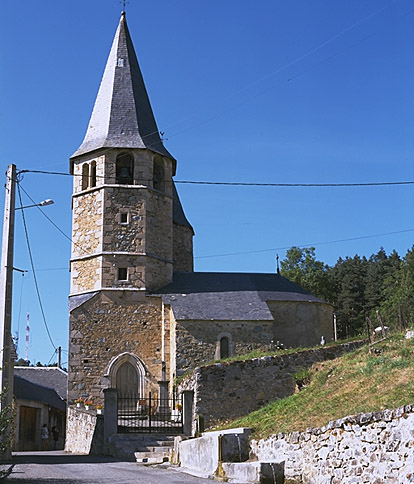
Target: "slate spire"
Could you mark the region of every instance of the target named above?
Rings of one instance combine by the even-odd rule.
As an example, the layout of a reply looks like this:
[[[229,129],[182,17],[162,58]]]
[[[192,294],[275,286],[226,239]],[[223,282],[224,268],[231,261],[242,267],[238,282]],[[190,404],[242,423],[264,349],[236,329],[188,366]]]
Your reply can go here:
[[[175,160],[164,146],[161,141],[141,72],[127,25],[125,12],[123,12],[116,32],[85,137],[81,145],[71,158],[102,148],[146,148]]]

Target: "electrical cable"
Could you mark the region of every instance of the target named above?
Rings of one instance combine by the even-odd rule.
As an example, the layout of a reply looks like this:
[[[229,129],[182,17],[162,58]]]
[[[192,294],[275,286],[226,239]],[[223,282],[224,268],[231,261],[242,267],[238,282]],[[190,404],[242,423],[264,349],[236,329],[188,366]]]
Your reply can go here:
[[[31,266],[33,273],[34,282],[40,308],[43,320],[46,330],[47,334],[52,345],[55,350],[57,349],[54,343],[52,338],[48,327],[40,293],[38,282],[33,259],[27,227],[24,211],[23,207],[21,212],[25,234],[26,240]],[[17,180],[16,182],[19,199],[22,208],[23,206],[20,187],[20,182]]]
[[[344,242],[373,238],[381,236],[393,235],[397,234],[410,232],[414,232],[414,229],[406,229],[406,230],[390,232],[386,233],[363,236],[349,238],[330,241],[313,243],[309,244],[305,244],[293,245],[297,247],[303,248]],[[194,259],[200,259],[222,257],[232,256],[266,252],[271,252],[281,250],[286,250],[291,249],[292,245],[289,246],[281,247],[249,251],[220,254],[200,256],[195,256]]]
[[[83,251],[84,252],[89,255],[93,255],[91,253],[86,250],[81,246],[77,243],[70,237],[62,231],[46,213],[42,210],[41,206],[39,206],[21,185],[21,183],[18,183],[18,185],[25,194],[31,201],[40,211],[43,215],[60,233],[68,240]]]
[[[52,355],[47,364],[47,366],[49,366],[52,360],[57,353],[57,349],[56,348]]]
[[[230,182],[216,181],[174,180],[173,182],[177,184],[213,185],[220,186],[244,186],[267,187],[356,187],[379,186],[409,185],[413,185],[414,181],[377,182],[338,183],[270,183],[248,182]],[[75,176],[82,176],[82,174],[73,174],[62,172],[54,172],[38,170],[20,170],[18,174],[25,173],[44,174],[48,175]],[[148,183],[148,180],[143,180],[143,183]],[[104,176],[97,176],[97,178],[104,178]]]

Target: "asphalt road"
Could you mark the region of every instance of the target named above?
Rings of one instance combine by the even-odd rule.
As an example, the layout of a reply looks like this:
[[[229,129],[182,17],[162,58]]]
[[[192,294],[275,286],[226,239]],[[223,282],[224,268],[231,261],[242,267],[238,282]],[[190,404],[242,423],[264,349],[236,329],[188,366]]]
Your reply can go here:
[[[13,459],[15,465],[11,474],[3,483],[8,484],[27,484],[32,483],[43,484],[127,484],[131,483],[152,484],[200,484],[210,482],[205,479],[194,477],[184,473],[164,467],[145,467],[133,462],[123,462],[112,458],[67,454],[62,451],[52,452],[23,452],[14,454]]]

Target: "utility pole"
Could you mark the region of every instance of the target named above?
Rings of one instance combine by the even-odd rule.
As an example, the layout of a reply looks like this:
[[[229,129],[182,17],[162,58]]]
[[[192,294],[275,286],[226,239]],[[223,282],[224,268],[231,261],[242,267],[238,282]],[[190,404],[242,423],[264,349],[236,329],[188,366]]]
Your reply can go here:
[[[11,333],[12,300],[13,265],[14,245],[15,196],[16,186],[16,165],[10,164],[7,171],[7,176],[5,202],[1,259],[0,286],[0,378],[1,390],[0,409],[8,408],[11,416],[11,406],[13,394],[13,362],[11,362],[11,346],[12,342]],[[8,460],[12,454],[3,456],[4,459]]]

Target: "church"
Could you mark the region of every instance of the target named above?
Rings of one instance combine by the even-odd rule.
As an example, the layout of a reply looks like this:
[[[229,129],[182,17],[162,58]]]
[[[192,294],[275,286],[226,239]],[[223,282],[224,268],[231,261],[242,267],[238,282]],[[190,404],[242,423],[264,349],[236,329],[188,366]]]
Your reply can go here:
[[[193,272],[193,228],[187,219],[174,183],[177,162],[162,143],[123,11],[112,45],[84,140],[70,159],[70,169],[74,179],[72,201],[72,250],[70,264],[68,394],[68,404],[79,398],[102,402],[104,389],[116,388],[120,394],[133,394],[144,399],[150,391],[157,395],[163,381],[172,393],[175,379],[186,371],[205,363],[258,349],[268,351],[279,341],[285,347],[318,345],[322,335],[328,341],[332,339],[332,307],[278,274],[245,273]]]

